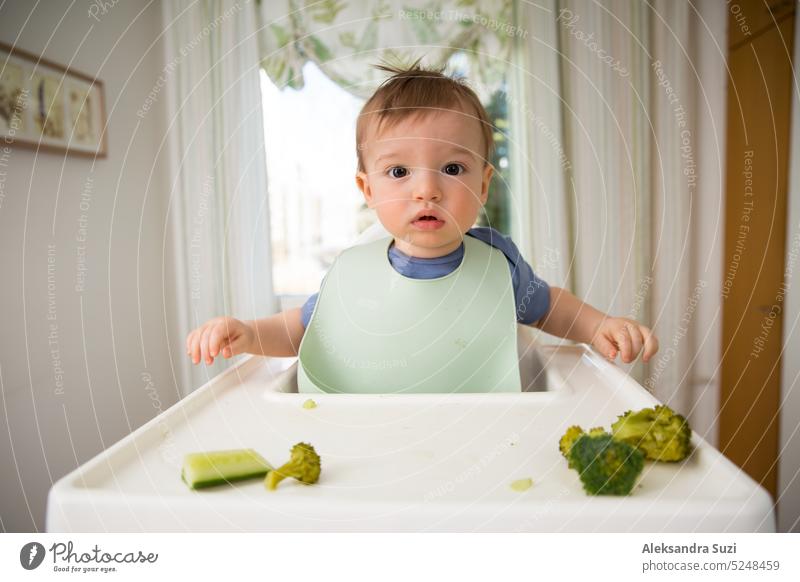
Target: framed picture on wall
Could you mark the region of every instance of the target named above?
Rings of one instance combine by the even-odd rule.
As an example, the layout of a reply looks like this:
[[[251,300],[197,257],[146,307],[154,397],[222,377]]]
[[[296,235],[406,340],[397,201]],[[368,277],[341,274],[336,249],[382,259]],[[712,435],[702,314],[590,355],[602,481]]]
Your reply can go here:
[[[92,77],[0,42],[0,144],[20,146],[39,150],[102,158],[107,156],[106,123],[103,83]]]

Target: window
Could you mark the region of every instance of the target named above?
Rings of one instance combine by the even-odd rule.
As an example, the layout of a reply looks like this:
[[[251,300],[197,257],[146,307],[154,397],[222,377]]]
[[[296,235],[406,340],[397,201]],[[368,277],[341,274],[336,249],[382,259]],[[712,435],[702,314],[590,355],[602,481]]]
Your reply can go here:
[[[302,90],[282,89],[275,86],[262,70],[261,75],[271,226],[274,289],[277,296],[307,296],[317,291],[324,275],[337,255],[354,241],[358,235],[376,220],[374,213],[365,206],[362,196],[355,184],[356,167],[355,126],[363,101],[338,86],[310,61],[303,68],[305,84]],[[508,127],[505,87],[493,94],[485,106],[495,127],[495,152],[492,161],[496,169],[485,211],[479,218],[478,225],[489,225],[508,235],[510,226],[508,182],[510,178],[507,131]],[[469,77],[469,65],[463,55],[456,54],[449,63],[451,72]]]
[[[505,83],[502,88],[494,93],[491,97],[488,104],[484,104],[490,119],[495,128],[494,137],[495,149],[491,161],[495,168],[495,173],[490,186],[489,196],[483,213],[479,218],[478,223],[483,226],[491,226],[506,235],[511,235],[511,216],[509,150],[508,134],[509,130]]]
[[[332,82],[311,62],[302,69],[306,83],[302,90],[280,89],[261,71],[270,212],[274,286],[276,295],[308,295],[317,291],[324,274],[340,251],[352,243],[356,236],[375,220],[373,213],[363,205],[363,198],[354,181],[357,164],[355,142],[355,123],[363,102]]]
[[[490,226],[504,234],[510,234],[511,223],[510,214],[510,200],[509,187],[511,176],[509,164],[508,120],[507,105],[507,86],[504,82],[499,89],[494,92],[484,104],[490,120],[495,127],[494,138],[495,149],[491,161],[496,170],[490,186],[488,199],[483,212],[478,219],[478,226]],[[464,53],[457,52],[450,59],[448,63],[448,70],[451,74],[471,79],[469,61]]]

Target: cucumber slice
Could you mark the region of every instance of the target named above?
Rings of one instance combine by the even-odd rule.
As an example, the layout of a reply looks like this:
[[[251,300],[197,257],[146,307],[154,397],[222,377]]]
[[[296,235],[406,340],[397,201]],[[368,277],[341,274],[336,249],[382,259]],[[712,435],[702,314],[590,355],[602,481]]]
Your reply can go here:
[[[239,449],[219,451],[192,453],[185,455],[182,469],[181,478],[190,488],[195,489],[213,486],[249,478],[262,477],[273,468],[259,453],[252,449]]]

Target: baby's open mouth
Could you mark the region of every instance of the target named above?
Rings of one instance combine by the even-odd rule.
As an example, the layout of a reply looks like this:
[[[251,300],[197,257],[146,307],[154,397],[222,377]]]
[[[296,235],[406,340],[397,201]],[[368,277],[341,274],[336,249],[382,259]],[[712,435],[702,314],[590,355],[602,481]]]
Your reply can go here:
[[[433,215],[427,214],[423,214],[412,220],[412,225],[419,230],[436,230],[444,226],[444,221]]]

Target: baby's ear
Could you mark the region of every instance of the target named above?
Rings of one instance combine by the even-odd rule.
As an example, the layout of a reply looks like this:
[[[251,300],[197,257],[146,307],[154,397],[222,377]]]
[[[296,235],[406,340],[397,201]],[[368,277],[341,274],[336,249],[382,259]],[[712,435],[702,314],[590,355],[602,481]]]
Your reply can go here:
[[[481,198],[481,202],[485,204],[488,198],[488,189],[494,172],[494,168],[491,164],[487,162],[484,167],[483,171],[482,182]]]
[[[372,206],[372,199],[373,199],[368,176],[365,172],[359,171],[356,175],[355,180],[357,186],[362,193],[365,199],[367,205],[370,209]]]

